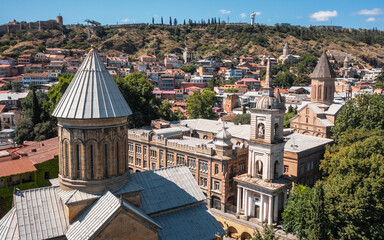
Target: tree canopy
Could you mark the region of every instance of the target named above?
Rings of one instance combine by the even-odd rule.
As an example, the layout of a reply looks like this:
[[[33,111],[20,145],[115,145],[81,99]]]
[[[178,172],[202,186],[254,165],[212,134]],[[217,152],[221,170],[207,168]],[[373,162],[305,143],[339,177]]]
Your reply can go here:
[[[212,119],[216,118],[216,115],[212,109],[214,103],[215,93],[209,89],[205,88],[202,93],[195,91],[187,100],[187,113],[189,114],[189,118],[193,119],[196,118],[201,118]]]
[[[233,118],[232,122],[237,125],[242,124],[240,125],[246,124],[250,124],[251,118],[251,114],[250,114],[244,113],[246,114],[240,114],[236,115],[234,119]]]

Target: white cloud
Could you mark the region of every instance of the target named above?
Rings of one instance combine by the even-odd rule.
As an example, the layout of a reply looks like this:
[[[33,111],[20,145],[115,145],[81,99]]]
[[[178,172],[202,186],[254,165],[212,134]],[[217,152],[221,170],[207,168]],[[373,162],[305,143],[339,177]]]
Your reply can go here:
[[[246,17],[246,13],[241,13],[240,16],[241,18],[245,18]]]
[[[129,22],[131,20],[129,18],[125,18],[125,19],[120,20],[123,22]]]
[[[377,20],[373,17],[369,17],[371,18],[368,18],[364,21],[369,22],[373,22]]]
[[[374,8],[372,9],[363,9],[359,11],[358,12],[359,15],[379,15],[383,14],[383,10],[379,8]]]
[[[232,12],[228,10],[226,10],[222,9],[224,10],[219,10],[220,13],[226,15],[224,14],[229,14]]]
[[[337,11],[335,10],[333,11],[319,11],[312,14],[310,16],[311,19],[317,21],[327,21],[332,17],[337,17],[338,15]]]

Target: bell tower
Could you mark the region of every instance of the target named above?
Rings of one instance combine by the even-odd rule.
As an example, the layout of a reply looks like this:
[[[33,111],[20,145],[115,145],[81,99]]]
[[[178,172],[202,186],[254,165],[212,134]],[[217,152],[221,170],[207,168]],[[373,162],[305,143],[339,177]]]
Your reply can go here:
[[[331,105],[334,99],[335,85],[335,81],[336,75],[331,66],[324,51],[311,76],[312,81],[311,82],[311,101],[318,105]]]
[[[107,189],[113,191],[122,186],[129,178],[127,158],[127,116],[131,114],[131,110],[114,81],[106,69],[96,50],[92,48],[83,62],[52,114],[58,119],[59,155],[59,176],[60,188],[64,190],[72,190],[76,189],[91,193],[102,193]]]
[[[285,108],[284,104],[278,91],[274,94],[274,90],[271,85],[270,72],[270,58],[268,58],[265,84],[263,88],[263,95],[258,101],[255,108],[251,110],[251,127],[249,151],[248,174],[254,177],[260,178],[266,181],[271,181],[275,178],[280,177],[283,173],[283,154],[285,142],[283,140],[283,124]]]

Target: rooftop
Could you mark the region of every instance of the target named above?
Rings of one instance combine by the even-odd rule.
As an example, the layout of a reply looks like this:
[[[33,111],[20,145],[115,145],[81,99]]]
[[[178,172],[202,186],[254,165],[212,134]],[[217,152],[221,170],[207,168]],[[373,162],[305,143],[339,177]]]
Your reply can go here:
[[[332,66],[331,66],[325,53],[326,52],[323,52],[312,74],[311,73],[311,78],[335,78],[336,76],[335,72],[333,70]]]
[[[303,152],[310,149],[320,146],[332,143],[334,141],[331,139],[323,138],[307,135],[297,133],[293,133],[291,134],[286,136],[287,141],[285,145],[284,150],[288,152],[292,152],[296,153]]]

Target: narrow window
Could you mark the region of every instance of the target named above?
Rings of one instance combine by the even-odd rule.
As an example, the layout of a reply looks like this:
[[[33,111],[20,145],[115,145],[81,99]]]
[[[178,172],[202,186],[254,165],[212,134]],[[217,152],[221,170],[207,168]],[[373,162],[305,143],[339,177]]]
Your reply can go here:
[[[69,157],[68,148],[68,144],[69,143],[65,142],[65,171],[64,175],[66,176],[70,175],[68,174],[69,170]]]
[[[94,168],[94,161],[93,156],[94,158],[93,154],[94,156],[93,149],[93,145],[90,145],[90,163],[91,179],[95,178],[94,177],[94,170],[93,172]]]
[[[105,177],[108,177],[108,146],[106,143],[104,146],[104,151],[105,157],[104,155],[105,159],[105,174],[104,172]]]
[[[77,176],[80,177],[80,148],[78,143],[76,146],[76,162],[77,172]]]
[[[119,145],[117,141],[116,146],[116,168],[117,170],[116,171],[118,175],[120,171],[119,170]]]

